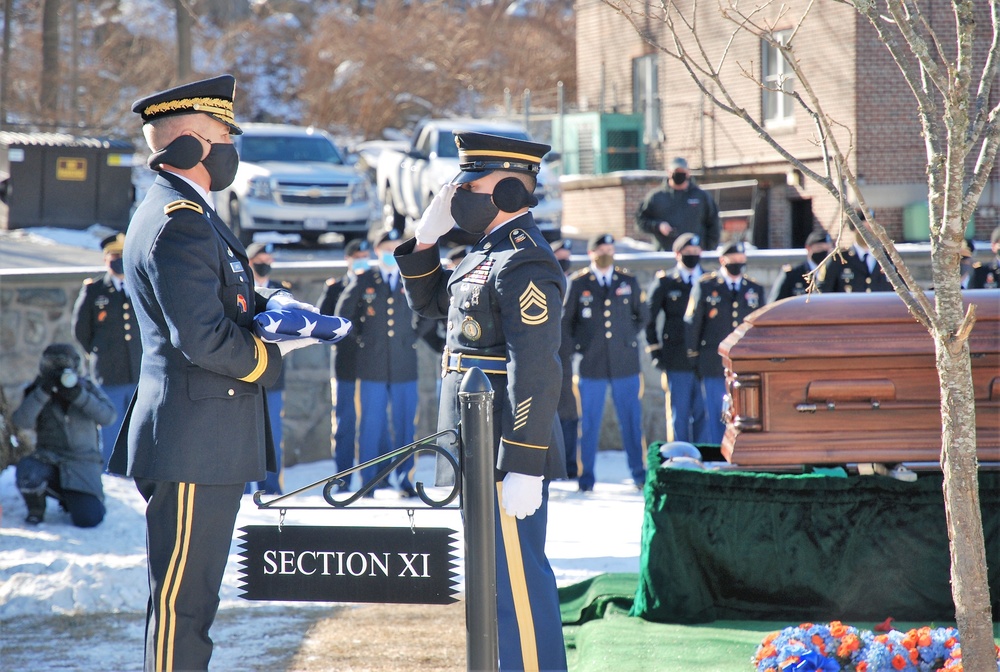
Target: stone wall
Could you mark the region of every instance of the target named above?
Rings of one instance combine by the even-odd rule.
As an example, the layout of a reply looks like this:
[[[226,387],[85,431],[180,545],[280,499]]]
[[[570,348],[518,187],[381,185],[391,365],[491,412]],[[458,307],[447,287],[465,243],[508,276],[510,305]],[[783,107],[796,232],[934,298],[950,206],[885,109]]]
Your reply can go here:
[[[20,402],[22,386],[33,379],[41,353],[52,341],[74,342],[71,327],[72,308],[83,279],[102,272],[99,267],[49,272],[0,271],[0,384],[13,405]],[[285,465],[324,459],[331,457],[332,417],[329,347],[315,346],[293,352],[286,364],[286,384],[283,428]],[[316,303],[329,276],[338,277],[345,271],[343,262],[275,263],[274,276],[291,282],[297,298]],[[420,396],[417,436],[427,436],[435,431],[437,412],[436,384],[440,365],[439,356],[421,341],[419,346]],[[664,395],[659,372],[653,369],[643,350],[643,417],[645,443],[666,438]],[[768,250],[749,253],[749,274],[766,287],[770,287],[784,263],[798,263],[803,253],[798,251]],[[647,288],[658,270],[672,268],[675,260],[661,252],[618,256],[617,263],[635,273],[642,287]],[[926,285],[930,280],[929,254],[927,245],[902,245],[901,253],[914,276]],[[621,448],[616,420],[609,394],[600,444],[602,448]],[[705,267],[712,271],[718,264],[706,256]],[[576,266],[587,263],[583,255],[573,258]],[[981,251],[976,255],[985,262],[990,253]],[[645,344],[640,335],[640,348]]]

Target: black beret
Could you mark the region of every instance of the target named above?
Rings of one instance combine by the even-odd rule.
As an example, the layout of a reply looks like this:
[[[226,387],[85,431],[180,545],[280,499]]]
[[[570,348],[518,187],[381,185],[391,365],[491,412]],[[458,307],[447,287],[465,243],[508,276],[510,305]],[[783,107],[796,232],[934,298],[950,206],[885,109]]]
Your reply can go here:
[[[346,258],[362,251],[367,252],[370,248],[368,241],[360,238],[354,238],[346,243],[344,247],[344,255]]]
[[[524,140],[477,132],[458,132],[453,133],[458,150],[460,174],[451,182],[458,184],[468,183],[479,179],[497,170],[525,173],[534,176],[538,174],[543,156],[551,150],[551,146]]]
[[[611,234],[603,233],[605,234],[597,234],[590,239],[588,243],[588,251],[592,251],[601,245],[608,244],[613,245],[615,241]]]
[[[152,94],[134,102],[131,108],[133,112],[140,114],[144,124],[162,117],[179,114],[204,113],[227,125],[230,129],[230,133],[236,135],[242,134],[242,130],[236,125],[234,113],[235,78],[231,75],[222,75],[213,78],[196,81]]]
[[[675,254],[680,252],[683,248],[691,245],[700,247],[700,237],[692,233],[684,233],[677,237],[672,246],[672,250]]]
[[[815,244],[826,243],[831,243],[831,236],[825,231],[814,231],[810,233],[805,242],[805,246],[808,247]]]
[[[401,237],[399,231],[393,228],[380,234],[377,239],[375,245],[377,247],[382,244],[389,241],[395,241],[400,240]]]
[[[745,254],[745,247],[743,241],[732,241],[721,245],[719,252],[720,256],[723,256],[731,254]]]

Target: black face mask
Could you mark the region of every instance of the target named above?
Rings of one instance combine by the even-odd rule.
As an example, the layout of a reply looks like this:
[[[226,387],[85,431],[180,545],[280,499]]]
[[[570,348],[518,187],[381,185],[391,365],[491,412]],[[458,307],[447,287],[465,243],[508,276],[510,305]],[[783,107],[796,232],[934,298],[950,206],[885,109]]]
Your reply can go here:
[[[681,171],[675,171],[671,176],[671,180],[674,185],[678,186],[684,183],[687,179],[687,174]]]
[[[725,268],[728,274],[732,277],[736,277],[742,274],[746,264],[738,263],[730,263],[725,265]]]
[[[207,156],[201,161],[210,175],[210,191],[219,191],[229,186],[234,180],[239,164],[239,156],[235,146],[229,143],[213,143]]]
[[[681,262],[686,268],[694,270],[700,262],[700,255],[692,254],[687,255],[681,255]]]
[[[110,270],[117,275],[124,275],[124,266],[123,259],[119,258],[110,261],[108,265]]]
[[[252,269],[255,275],[259,277],[266,277],[270,274],[272,267],[270,264],[264,263],[252,263]]]
[[[459,188],[455,192],[451,202],[450,211],[458,226],[464,230],[474,234],[482,234],[495,218],[500,210],[492,201],[492,194],[478,194],[466,189]]]
[[[829,253],[825,251],[821,251],[819,252],[815,252],[810,255],[810,259],[814,264],[818,265],[826,258]]]

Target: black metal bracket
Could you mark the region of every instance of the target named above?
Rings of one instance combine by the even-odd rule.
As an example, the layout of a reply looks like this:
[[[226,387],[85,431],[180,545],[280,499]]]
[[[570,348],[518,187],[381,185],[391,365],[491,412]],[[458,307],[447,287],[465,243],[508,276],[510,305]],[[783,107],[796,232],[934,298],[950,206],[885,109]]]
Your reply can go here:
[[[439,437],[450,436],[456,442],[459,437],[459,429],[450,429],[436,433],[361,464],[269,500],[263,501],[264,491],[256,491],[252,496],[257,508],[287,510],[326,509],[326,506],[311,506],[288,504],[283,502],[323,484],[323,498],[330,507],[341,509],[350,506],[355,509],[414,510],[412,503],[404,506],[363,506],[354,504],[374,490],[379,483],[408,458],[417,454],[431,452],[444,459],[451,468],[454,476],[451,488],[443,499],[434,499],[426,490],[422,482],[417,482],[413,485],[418,497],[429,509],[453,509],[462,506],[449,506],[461,493],[461,469],[457,460],[449,451],[434,443]],[[334,488],[346,488],[351,475],[364,469],[384,462],[388,462],[373,479],[365,483],[355,492],[341,499],[336,498]]]

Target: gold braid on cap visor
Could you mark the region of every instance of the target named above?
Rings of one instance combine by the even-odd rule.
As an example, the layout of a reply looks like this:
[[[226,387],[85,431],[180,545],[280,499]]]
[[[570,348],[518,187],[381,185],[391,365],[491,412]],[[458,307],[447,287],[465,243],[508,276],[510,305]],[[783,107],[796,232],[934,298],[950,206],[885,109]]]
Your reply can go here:
[[[175,112],[190,109],[195,111],[218,115],[228,121],[235,123],[233,108],[233,102],[225,99],[208,97],[182,99],[154,104],[145,108],[142,114],[147,117],[168,112]]]

